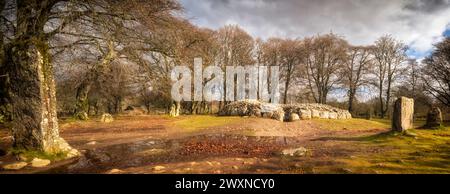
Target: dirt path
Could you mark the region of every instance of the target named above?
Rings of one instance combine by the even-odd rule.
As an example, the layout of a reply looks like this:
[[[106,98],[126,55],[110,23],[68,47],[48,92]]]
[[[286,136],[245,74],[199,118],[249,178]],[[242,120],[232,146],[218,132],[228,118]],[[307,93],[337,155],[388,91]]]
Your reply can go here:
[[[96,121],[61,123],[61,135],[74,147],[82,152],[83,156],[77,159],[53,163],[47,167],[38,169],[29,167],[19,171],[7,171],[7,173],[320,173],[317,169],[325,169],[337,172],[346,172],[339,165],[337,158],[351,158],[353,154],[361,152],[375,152],[380,151],[363,148],[358,148],[352,141],[342,141],[332,138],[379,134],[387,130],[383,128],[371,128],[360,130],[351,130],[341,129],[333,130],[325,129],[312,120],[284,123],[268,119],[252,118],[236,118],[223,125],[207,127],[194,130],[187,130],[176,123],[183,122],[190,122],[191,117],[183,117],[175,119],[157,115],[153,116],[120,117],[111,123],[101,123]],[[303,147],[308,150],[305,157],[291,157],[279,156],[282,149]],[[3,149],[10,146],[10,140],[4,130],[1,134]],[[15,159],[10,156],[2,156],[0,161],[7,162]]]

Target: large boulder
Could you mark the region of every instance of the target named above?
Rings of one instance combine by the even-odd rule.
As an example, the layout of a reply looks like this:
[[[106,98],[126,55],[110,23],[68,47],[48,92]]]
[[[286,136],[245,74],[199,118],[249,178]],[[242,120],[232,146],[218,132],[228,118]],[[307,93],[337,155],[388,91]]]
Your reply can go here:
[[[402,132],[407,130],[413,128],[413,124],[414,104],[414,100],[409,98],[404,97],[400,97],[395,101],[392,122],[392,130]]]
[[[3,169],[8,170],[19,170],[23,168],[29,164],[25,162],[14,162],[16,163],[7,164],[2,167]]]
[[[425,126],[426,128],[435,129],[440,128],[442,125],[443,120],[442,118],[442,114],[441,110],[437,107],[432,107],[434,108],[431,108],[427,115],[426,125]]]
[[[313,109],[312,111],[311,109],[311,117],[314,118],[320,118],[320,112],[317,110]]]
[[[329,119],[329,112],[327,111],[321,111],[319,114],[321,119]]]
[[[305,109],[301,109],[300,111],[300,115],[299,115],[302,120],[312,119],[310,118],[312,118],[312,114],[311,112],[313,111]]]
[[[278,121],[282,121],[280,122],[284,121],[284,119],[285,115],[283,110],[284,109],[280,108],[272,112],[272,119],[274,119]]]
[[[39,168],[47,166],[51,163],[51,161],[46,159],[34,158],[31,162],[31,166],[37,168]]]
[[[262,109],[261,104],[259,101],[251,100],[247,100],[243,101],[238,101],[232,102],[226,105],[219,111],[219,115],[226,116],[252,116],[261,117],[261,107]]]
[[[329,115],[329,119],[337,119],[337,113],[335,112],[330,112]]]
[[[288,121],[291,122],[296,121],[300,119],[299,115],[295,113],[291,113],[289,116]]]
[[[302,156],[306,156],[306,155],[308,151],[307,149],[303,147],[299,147],[299,148],[286,149],[281,151],[281,155],[286,156],[295,156],[299,157]]]

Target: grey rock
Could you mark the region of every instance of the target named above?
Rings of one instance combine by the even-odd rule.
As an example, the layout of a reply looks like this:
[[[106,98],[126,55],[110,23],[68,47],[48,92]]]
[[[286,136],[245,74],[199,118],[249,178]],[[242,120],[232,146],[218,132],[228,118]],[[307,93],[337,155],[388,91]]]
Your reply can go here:
[[[306,155],[308,151],[307,149],[303,147],[299,147],[299,148],[290,149],[286,149],[281,152],[282,155],[287,156],[298,156],[296,157],[302,156],[306,156]]]
[[[295,113],[291,113],[289,117],[289,121],[291,122],[296,121],[300,119],[299,115]]]
[[[427,115],[427,118],[425,127],[433,129],[441,127],[443,123],[442,113],[440,109],[438,107],[434,107],[432,108],[431,108]]]
[[[413,124],[414,104],[414,100],[409,98],[404,97],[400,97],[395,101],[394,108],[392,122],[392,130],[402,132],[407,130],[413,128]]]
[[[14,162],[16,163],[7,164],[3,166],[3,169],[8,170],[19,170],[23,168],[29,164],[25,162]]]
[[[51,161],[46,159],[34,158],[31,162],[31,166],[37,168],[39,168],[47,166],[51,163]]]

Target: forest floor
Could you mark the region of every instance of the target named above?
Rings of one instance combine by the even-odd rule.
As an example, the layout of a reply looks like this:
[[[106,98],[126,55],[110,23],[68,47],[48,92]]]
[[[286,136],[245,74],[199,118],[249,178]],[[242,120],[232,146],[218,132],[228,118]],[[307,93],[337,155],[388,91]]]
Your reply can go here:
[[[81,157],[68,160],[54,160],[48,167],[36,168],[29,166],[17,171],[0,170],[0,173],[391,173],[450,173],[450,126],[439,130],[411,129],[407,135],[390,132],[389,120],[366,120],[362,119],[332,120],[317,119],[292,122],[279,122],[271,119],[255,118],[204,116],[182,116],[175,118],[159,115],[149,116],[117,116],[112,123],[102,123],[95,119],[87,121],[74,121],[69,119],[60,121],[60,135],[82,153]],[[0,132],[0,150],[10,150],[12,139],[7,129],[3,128]],[[281,155],[282,150],[300,147],[304,152],[298,156]],[[11,153],[0,157],[0,163],[6,164],[18,160]]]

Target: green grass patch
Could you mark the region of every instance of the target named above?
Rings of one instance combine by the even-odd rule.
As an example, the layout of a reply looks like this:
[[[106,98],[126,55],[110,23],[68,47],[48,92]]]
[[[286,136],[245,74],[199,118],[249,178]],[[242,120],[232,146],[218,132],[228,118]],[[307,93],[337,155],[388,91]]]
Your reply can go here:
[[[346,140],[359,141],[357,146],[365,146],[364,150],[371,150],[366,153],[358,153],[355,157],[338,160],[345,163],[345,168],[351,168],[356,173],[450,173],[450,129],[448,127],[438,130],[430,130],[418,129],[408,130],[408,133],[404,134],[396,132],[390,132],[382,133],[370,136],[356,137],[351,137]]]
[[[377,122],[382,123],[389,126],[390,127],[391,125],[391,121],[392,123],[391,119],[386,119],[388,118],[383,119],[375,118],[376,119],[372,119],[372,121],[376,121]],[[415,128],[417,128],[425,125],[426,121],[424,120],[415,120],[413,124]]]
[[[64,152],[52,153],[47,153],[42,151],[34,150],[28,150],[17,148],[11,148],[9,151],[11,154],[16,155],[20,157],[26,161],[29,162],[35,158],[46,159],[47,159],[51,161],[57,161],[65,159],[67,155],[68,154]]]
[[[336,130],[358,130],[379,129],[385,129],[390,127],[391,126],[376,121],[361,119],[342,119],[344,120],[336,119],[314,119],[314,124],[316,124],[319,128],[323,129]]]
[[[239,117],[227,117],[208,115],[192,115],[186,116],[184,115],[176,118],[172,118],[175,120],[173,124],[174,126],[175,127],[183,129],[183,132],[194,132],[203,129],[207,128],[220,126],[237,123],[243,120],[243,118]]]

